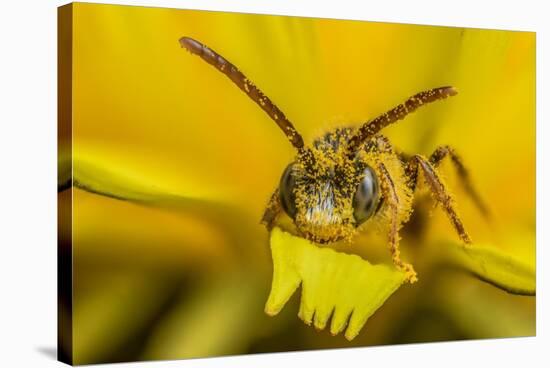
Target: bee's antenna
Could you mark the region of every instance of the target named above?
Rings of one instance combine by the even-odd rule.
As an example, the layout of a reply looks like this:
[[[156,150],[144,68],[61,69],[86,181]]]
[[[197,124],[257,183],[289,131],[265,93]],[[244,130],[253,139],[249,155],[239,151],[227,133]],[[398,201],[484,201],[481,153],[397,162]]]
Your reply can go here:
[[[416,94],[392,109],[361,126],[352,137],[349,142],[348,148],[349,156],[353,157],[363,142],[371,138],[385,127],[397,121],[402,119],[407,115],[413,112],[418,108],[425,104],[437,101],[458,94],[457,90],[451,86],[445,86],[424,91]]]
[[[281,110],[236,67],[226,59],[214,51],[203,44],[189,37],[182,37],[179,41],[181,46],[189,51],[193,54],[200,56],[203,60],[215,67],[230,79],[271,117],[283,131],[294,147],[298,149],[301,154],[305,151],[303,139]]]

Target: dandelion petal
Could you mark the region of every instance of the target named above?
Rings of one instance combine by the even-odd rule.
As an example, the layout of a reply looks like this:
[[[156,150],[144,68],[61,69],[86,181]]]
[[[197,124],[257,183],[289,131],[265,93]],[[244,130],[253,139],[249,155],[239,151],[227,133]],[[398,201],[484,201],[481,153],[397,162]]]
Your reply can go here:
[[[356,255],[340,253],[328,248],[320,248],[307,240],[287,233],[276,227],[271,232],[271,245],[274,267],[272,287],[265,309],[269,315],[275,315],[280,311],[300,284],[302,285],[301,301],[298,316],[308,325],[312,324],[316,329],[324,329],[331,317],[330,330],[331,334],[337,334],[344,330],[349,318],[349,324],[344,336],[350,340],[356,337],[368,319],[405,280],[405,274],[391,265],[373,265]]]

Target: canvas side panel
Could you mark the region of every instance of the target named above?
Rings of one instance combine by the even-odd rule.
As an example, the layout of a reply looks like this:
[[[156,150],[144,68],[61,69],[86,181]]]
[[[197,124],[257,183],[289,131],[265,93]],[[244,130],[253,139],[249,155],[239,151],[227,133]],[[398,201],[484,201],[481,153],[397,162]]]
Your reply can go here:
[[[58,360],[68,364],[73,364],[72,342],[73,338],[73,293],[72,286],[73,282],[72,263],[73,250],[72,245],[72,129],[72,71],[73,56],[73,5],[69,4],[58,8],[58,276]]]

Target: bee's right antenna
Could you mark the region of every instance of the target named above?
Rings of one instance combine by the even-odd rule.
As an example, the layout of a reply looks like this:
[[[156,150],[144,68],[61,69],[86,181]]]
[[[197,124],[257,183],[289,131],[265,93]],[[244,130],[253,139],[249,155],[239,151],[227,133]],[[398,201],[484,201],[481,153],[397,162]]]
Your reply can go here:
[[[403,118],[425,104],[437,101],[457,94],[458,93],[454,87],[450,86],[445,86],[417,93],[408,99],[403,103],[370,121],[362,125],[352,137],[349,142],[348,149],[348,153],[350,158],[354,157],[361,144],[371,138],[385,127]]]
[[[179,41],[181,46],[194,54],[198,55],[205,61],[215,67],[224,74],[254,101],[261,108],[272,118],[283,131],[294,147],[297,148],[301,155],[311,156],[306,148],[304,148],[304,142],[302,137],[297,131],[281,110],[236,67],[233,64],[217,53],[203,44],[189,37],[182,37]]]

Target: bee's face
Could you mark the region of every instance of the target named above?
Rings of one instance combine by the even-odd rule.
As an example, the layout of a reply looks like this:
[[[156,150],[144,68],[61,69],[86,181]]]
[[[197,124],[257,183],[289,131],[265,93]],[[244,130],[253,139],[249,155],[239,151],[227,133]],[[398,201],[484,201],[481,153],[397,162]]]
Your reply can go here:
[[[319,144],[311,149],[315,158],[315,164],[309,168],[300,158],[286,167],[281,178],[279,189],[281,205],[284,210],[293,220],[298,230],[304,237],[319,243],[326,243],[333,242],[343,239],[350,239],[358,226],[372,216],[376,209],[379,201],[379,187],[377,178],[373,169],[363,162],[349,160],[335,145],[328,144]]]

